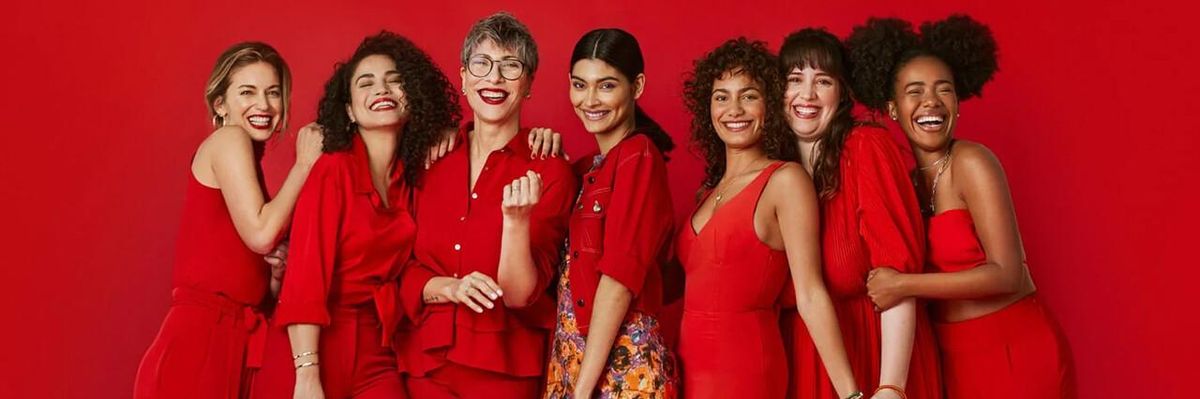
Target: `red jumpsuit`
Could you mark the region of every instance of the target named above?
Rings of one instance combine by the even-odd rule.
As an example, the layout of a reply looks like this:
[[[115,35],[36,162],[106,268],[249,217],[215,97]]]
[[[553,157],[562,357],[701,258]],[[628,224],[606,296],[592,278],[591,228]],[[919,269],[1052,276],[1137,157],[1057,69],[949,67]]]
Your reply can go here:
[[[248,386],[247,366],[256,367],[260,360],[265,327],[259,308],[268,289],[269,269],[261,256],[248,249],[236,231],[220,190],[202,185],[189,171],[189,176],[174,268],[172,304],[159,333],[141,361],[135,382],[134,398],[239,398]]]
[[[409,392],[413,398],[533,398],[542,387],[548,347],[548,330],[553,328],[555,316],[554,297],[548,294],[566,234],[568,218],[578,183],[569,165],[560,158],[532,160],[525,129],[504,147],[489,154],[474,186],[470,188],[469,133],[473,127],[469,122],[458,131],[460,145],[426,171],[415,201],[415,216],[420,229],[414,252],[416,261],[405,268],[401,287],[405,312],[414,321],[396,342],[402,370],[408,373]],[[502,188],[530,170],[540,173],[543,182],[540,201],[534,208],[530,222],[531,251],[538,273],[534,304],[522,309],[507,309],[499,299],[495,308],[478,313],[466,307],[448,303],[425,305],[422,298],[425,284],[435,276],[461,277],[477,271],[496,279],[498,269],[502,228]]]
[[[399,316],[397,280],[402,266],[410,257],[416,229],[407,207],[407,188],[403,185],[401,164],[396,161],[385,203],[372,184],[365,145],[356,134],[348,151],[324,154],[314,166],[297,202],[292,230],[288,266],[267,343],[264,365],[254,380],[254,397],[263,399],[290,398],[294,390],[295,372],[287,326],[293,324],[315,324],[321,326],[318,349],[322,387],[328,399],[363,398],[404,398],[405,393],[391,346]]]
[[[784,293],[789,271],[786,253],[769,247],[760,240],[754,229],[754,214],[762,192],[772,174],[785,163],[776,162],[763,169],[755,179],[717,210],[698,233],[691,221],[694,211],[680,229],[677,242],[678,254],[686,273],[683,313],[679,347],[684,398],[781,398],[787,385],[787,367],[779,325],[779,297]]]
[[[886,130],[868,127],[854,129],[846,139],[840,161],[840,186],[833,198],[822,201],[822,244],[823,272],[827,289],[834,303],[849,361],[857,383],[869,397],[879,383],[881,364],[881,319],[868,296],[865,281],[870,270],[877,267],[891,267],[906,273],[918,273],[923,269],[924,240],[923,225],[914,190],[895,142]],[[793,307],[785,307],[782,323],[788,345],[791,375],[788,398],[838,398],[802,319]],[[919,301],[906,393],[909,399],[941,398],[941,387],[937,351],[927,311]],[[784,303],[795,303],[790,288]]]
[[[1055,320],[1034,293],[998,311],[972,319],[935,325],[942,352],[947,397],[952,399],[967,398],[975,399],[1010,398],[1052,399],[1077,397],[1072,359],[1067,343]],[[931,265],[940,272],[953,272],[970,269],[986,262],[986,255],[978,239],[970,212],[966,208],[943,211],[929,220],[929,255]]]

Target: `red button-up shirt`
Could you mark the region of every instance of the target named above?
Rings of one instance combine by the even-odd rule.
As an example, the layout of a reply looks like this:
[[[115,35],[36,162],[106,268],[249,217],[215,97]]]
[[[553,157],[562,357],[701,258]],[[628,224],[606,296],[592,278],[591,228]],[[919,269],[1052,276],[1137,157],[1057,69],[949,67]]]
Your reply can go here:
[[[401,334],[396,351],[404,368],[415,375],[422,375],[448,362],[520,377],[541,376],[547,357],[547,331],[555,317],[553,298],[546,293],[561,257],[561,248],[566,235],[567,219],[578,184],[569,164],[558,158],[535,160],[525,142],[527,131],[523,130],[504,147],[490,153],[474,188],[470,188],[469,131],[474,127],[468,123],[458,132],[460,145],[426,171],[422,185],[417,191],[414,208],[419,230],[415,250],[415,260],[405,268],[401,281],[403,305],[412,322],[409,334]],[[496,279],[498,270],[502,228],[502,187],[525,174],[529,169],[541,174],[543,182],[540,200],[533,210],[530,222],[531,251],[537,271],[534,305],[521,309],[506,309],[500,300],[495,308],[479,313],[455,304],[423,304],[423,288],[431,278],[438,276],[461,277],[477,271]]]
[[[570,289],[575,302],[576,319],[582,333],[586,334],[592,313],[592,303],[601,275],[607,275],[628,288],[633,296],[632,309],[655,315],[662,304],[662,266],[668,261],[674,216],[664,157],[647,136],[636,133],[626,138],[611,149],[594,169],[595,155],[578,160],[575,169],[583,174],[583,190],[570,218]]]
[[[382,325],[384,345],[390,342],[399,316],[397,279],[404,263],[410,258],[416,232],[416,226],[407,208],[407,190],[403,183],[401,163],[397,162],[391,176],[393,182],[387,191],[388,198],[386,206],[372,184],[366,148],[356,135],[348,151],[323,154],[313,167],[297,201],[291,233],[289,260],[274,318],[277,325],[302,324],[330,325],[331,308],[374,304]]]

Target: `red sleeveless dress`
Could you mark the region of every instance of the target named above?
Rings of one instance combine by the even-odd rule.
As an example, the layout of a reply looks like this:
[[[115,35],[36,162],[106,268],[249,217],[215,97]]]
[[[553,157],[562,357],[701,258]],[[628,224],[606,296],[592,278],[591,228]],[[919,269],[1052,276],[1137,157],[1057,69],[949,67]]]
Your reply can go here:
[[[261,256],[248,249],[237,233],[220,190],[204,186],[188,170],[189,175],[174,267],[172,303],[158,335],[141,360],[135,381],[134,398],[239,398],[247,387],[247,366],[256,367],[260,361],[265,327],[259,308],[268,289],[269,268]]]
[[[702,229],[697,233],[689,216],[677,239],[678,255],[686,273],[682,322],[678,352],[685,398],[782,398],[787,388],[787,365],[778,324],[778,301],[788,281],[789,270],[785,252],[772,249],[760,241],[754,229],[754,213],[763,190],[771,175],[785,163],[777,162],[767,167],[747,186],[716,211]]]
[[[968,398],[974,399],[1007,398],[1053,399],[1077,397],[1072,358],[1065,338],[1055,320],[1033,293],[991,314],[962,321],[935,324],[941,348],[947,397],[951,399]],[[952,209],[936,215],[929,220],[929,257],[931,265],[940,272],[953,272],[970,269],[986,262],[986,255],[978,239],[970,212],[965,209]]]
[[[905,273],[919,273],[923,270],[925,249],[923,223],[916,197],[897,145],[886,130],[862,126],[852,131],[846,139],[840,161],[840,184],[838,192],[831,198],[821,201],[823,273],[826,287],[835,307],[847,355],[857,383],[869,397],[879,384],[881,368],[881,318],[867,294],[866,276],[875,267],[891,267]],[[833,399],[838,397],[803,321],[793,306],[785,306],[781,327],[788,345],[791,374],[789,398]],[[919,301],[906,390],[909,399],[934,399],[942,397],[937,349],[930,320],[923,304]],[[790,288],[783,302],[794,305],[794,290]]]

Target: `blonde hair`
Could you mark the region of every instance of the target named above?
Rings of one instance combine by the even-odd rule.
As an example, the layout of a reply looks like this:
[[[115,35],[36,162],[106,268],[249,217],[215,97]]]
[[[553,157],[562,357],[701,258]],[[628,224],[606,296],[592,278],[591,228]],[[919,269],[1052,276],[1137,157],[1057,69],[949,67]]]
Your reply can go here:
[[[279,76],[282,89],[282,106],[280,118],[271,131],[278,132],[287,128],[291,86],[291,76],[290,71],[286,63],[277,51],[269,45],[259,42],[242,42],[229,47],[219,56],[207,82],[205,92],[206,105],[215,128],[224,124],[223,118],[217,114],[213,104],[217,98],[222,97],[232,82],[230,80],[232,74],[241,67],[259,62],[264,62],[274,67]]]

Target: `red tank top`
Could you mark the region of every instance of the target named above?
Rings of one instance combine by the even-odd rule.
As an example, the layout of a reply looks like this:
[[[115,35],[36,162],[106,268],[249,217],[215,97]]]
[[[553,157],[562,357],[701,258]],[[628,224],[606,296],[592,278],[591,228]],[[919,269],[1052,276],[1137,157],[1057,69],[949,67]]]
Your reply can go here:
[[[979,241],[969,210],[965,209],[953,209],[945,211],[930,218],[928,224],[928,258],[931,265],[937,272],[953,272],[970,269],[986,262],[986,255]]]
[[[174,273],[173,287],[188,287],[222,295],[247,305],[260,305],[268,288],[269,269],[262,257],[249,249],[238,235],[220,190],[205,186],[199,182],[189,170],[189,175],[177,245]]]

